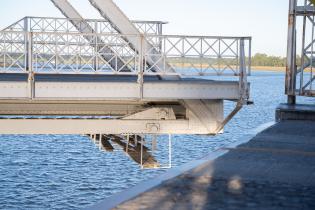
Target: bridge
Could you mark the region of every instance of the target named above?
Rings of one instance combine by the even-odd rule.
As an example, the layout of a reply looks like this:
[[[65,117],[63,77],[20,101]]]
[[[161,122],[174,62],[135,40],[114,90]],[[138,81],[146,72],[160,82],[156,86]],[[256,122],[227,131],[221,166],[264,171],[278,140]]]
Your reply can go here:
[[[314,29],[314,18],[315,12],[314,1],[290,0],[289,3],[288,39],[287,52],[287,59],[285,87],[285,92],[288,99],[286,104],[281,104],[276,111],[276,121],[301,119],[306,120],[315,120],[315,109],[312,103],[308,104],[303,104],[298,100],[306,97],[310,98],[315,97],[314,83],[315,79],[315,75],[314,68],[315,64],[314,51],[315,36]]]
[[[288,37],[287,60],[286,83],[285,89],[288,96],[288,104],[295,105],[297,96],[308,97],[315,97],[314,83],[315,79],[314,70],[315,61],[314,54],[314,45],[315,41],[314,28],[314,20],[315,10],[312,1],[290,0],[289,3],[289,14]],[[300,58],[296,57],[300,54]]]
[[[66,18],[34,17],[26,17],[12,24],[0,32],[0,134],[88,134],[95,140],[96,136],[101,139],[112,135],[129,136],[129,134],[143,135],[180,134],[218,134],[235,114],[248,102],[250,85],[246,79],[251,70],[251,37],[190,36],[176,35],[163,35],[163,25],[168,23],[157,21],[130,21],[112,0],[89,0],[104,18],[100,20],[84,19],[67,0],[51,0]],[[224,115],[224,99],[235,102],[235,108],[231,113]]]

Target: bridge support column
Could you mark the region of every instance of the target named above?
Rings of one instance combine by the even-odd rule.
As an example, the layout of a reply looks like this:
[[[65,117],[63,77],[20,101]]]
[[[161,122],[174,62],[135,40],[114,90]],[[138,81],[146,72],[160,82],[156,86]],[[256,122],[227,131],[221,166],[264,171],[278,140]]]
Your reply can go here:
[[[26,35],[27,38],[26,43],[27,43],[26,45],[27,51],[26,55],[27,65],[28,79],[29,97],[30,99],[34,99],[35,95],[35,81],[33,67],[33,46],[32,42],[33,40],[33,36],[32,32],[27,32]],[[26,19],[27,21],[27,18]]]
[[[296,62],[296,24],[295,9],[297,2],[297,0],[290,0],[289,11],[288,32],[287,58],[286,75],[285,91],[288,96],[288,103],[292,105],[296,103],[296,98],[295,94],[296,86],[296,75],[297,71]]]

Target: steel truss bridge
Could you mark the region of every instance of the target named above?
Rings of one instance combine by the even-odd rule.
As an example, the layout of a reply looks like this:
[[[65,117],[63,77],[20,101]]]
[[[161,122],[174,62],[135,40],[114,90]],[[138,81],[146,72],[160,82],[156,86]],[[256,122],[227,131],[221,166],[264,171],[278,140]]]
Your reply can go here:
[[[315,63],[314,51],[315,37],[314,29],[315,25],[315,6],[308,0],[290,0],[289,18],[288,31],[288,41],[287,60],[286,83],[286,93],[288,96],[288,100],[289,104],[296,104],[296,96],[303,96],[314,97],[315,95],[314,83],[315,77],[315,73],[314,69]]]
[[[105,19],[101,20],[84,19],[67,0],[52,0],[55,6],[60,9],[65,18],[25,17],[0,32],[0,116],[0,134],[87,134],[107,150],[112,150],[110,141],[120,141],[120,145],[129,152],[133,144],[133,151],[139,150],[137,141],[141,143],[141,158],[133,158],[143,165],[144,140],[138,137],[147,134],[153,135],[170,134],[216,134],[222,131],[227,122],[248,102],[250,85],[247,81],[251,65],[251,37],[243,37],[163,35],[162,30],[165,22],[155,21],[130,21],[112,0],[89,0]],[[224,115],[224,100],[235,101],[236,107],[229,115]],[[155,166],[153,158],[146,158],[151,160]]]

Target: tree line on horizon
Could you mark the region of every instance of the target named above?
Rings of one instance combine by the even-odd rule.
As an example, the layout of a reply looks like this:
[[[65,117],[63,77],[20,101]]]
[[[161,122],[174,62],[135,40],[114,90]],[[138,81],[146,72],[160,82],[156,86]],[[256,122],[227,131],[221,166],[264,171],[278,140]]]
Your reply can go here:
[[[176,58],[170,58],[169,57],[168,62],[179,63],[194,63],[198,64],[203,63],[209,63],[213,65],[219,65],[220,63],[232,65],[238,65],[239,63],[238,59],[236,58],[219,58],[219,59],[214,57],[212,58],[203,58],[195,57],[197,58],[191,57],[184,58],[178,57],[174,57]],[[276,56],[270,56],[266,54],[262,53],[256,53],[255,55],[251,57],[251,65],[254,66],[278,67],[285,67],[286,65],[286,57]],[[297,55],[297,64],[299,67],[301,59],[299,55]],[[247,63],[248,61],[248,57],[246,57]]]
[[[252,66],[263,66],[280,67],[285,67],[286,65],[286,57],[276,56],[268,56],[267,54],[261,53],[256,53],[252,58]],[[300,65],[300,61],[301,59],[299,55],[297,55],[297,65]]]
[[[266,54],[260,53],[256,53],[252,58],[252,66],[264,66],[281,67],[285,67],[286,65],[286,59],[285,57],[275,56],[269,56]]]

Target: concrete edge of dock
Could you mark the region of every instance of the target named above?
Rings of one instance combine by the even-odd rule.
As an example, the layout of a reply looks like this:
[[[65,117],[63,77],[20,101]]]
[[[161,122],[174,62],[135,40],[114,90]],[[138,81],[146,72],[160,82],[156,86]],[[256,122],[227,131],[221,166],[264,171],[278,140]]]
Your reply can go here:
[[[84,209],[89,210],[102,210],[111,209],[115,207],[120,204],[130,200],[140,195],[141,194],[161,185],[163,183],[167,181],[177,177],[189,171],[210,161],[212,161],[220,157],[229,152],[228,150],[224,150],[220,148],[201,158],[187,163],[179,167],[173,168],[162,174],[154,178],[141,182],[135,186],[109,197],[97,204]],[[251,130],[245,135],[240,138],[236,141],[232,143],[224,146],[230,148],[235,148],[240,145],[248,142],[254,137],[258,134],[276,124],[276,122],[271,122],[260,125],[256,128]]]

